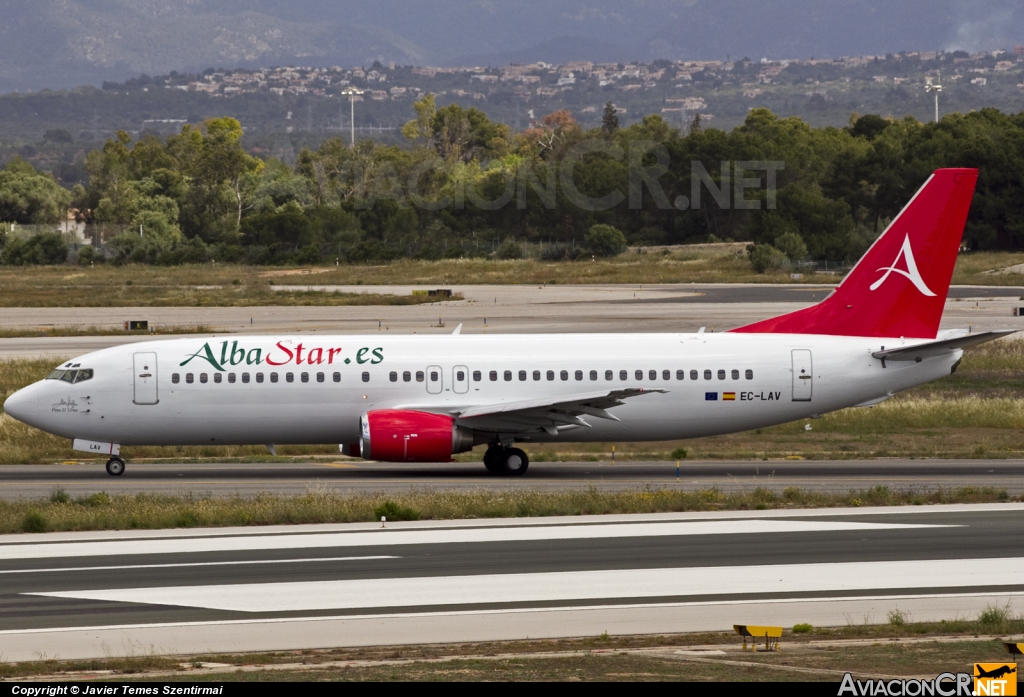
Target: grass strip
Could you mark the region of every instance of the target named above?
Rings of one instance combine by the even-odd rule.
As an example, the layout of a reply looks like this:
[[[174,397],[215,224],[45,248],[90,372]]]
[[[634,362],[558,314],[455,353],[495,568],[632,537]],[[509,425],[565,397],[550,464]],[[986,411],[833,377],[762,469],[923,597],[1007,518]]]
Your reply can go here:
[[[603,491],[592,488],[552,492],[525,489],[506,491],[478,490],[418,490],[403,494],[387,493],[349,494],[315,487],[300,495],[259,494],[227,497],[147,494],[111,495],[101,492],[77,499],[56,488],[48,499],[0,501],[0,533],[181,528],[363,522],[378,521],[383,514],[390,520],[512,518],[701,511],[719,511],[1005,502],[1024,500],[1024,496],[1012,497],[1003,489],[984,487],[920,490],[894,490],[884,485],[841,493],[811,491],[791,486],[780,492],[761,487],[745,492],[724,492],[714,488],[689,490],[647,488],[641,491]]]
[[[454,284],[555,284],[626,283],[630,284],[695,283],[793,283],[789,269],[761,274],[753,271],[743,243],[636,249],[613,259],[552,262],[529,260],[455,259],[438,261],[402,260],[384,265],[284,268],[210,264],[163,267],[141,265],[81,267],[0,267],[0,307],[214,306],[295,305],[404,305],[447,300],[436,296],[363,295],[305,291],[278,293],[271,286],[388,284],[442,287]],[[1024,262],[1024,254],[1007,252],[973,252],[959,255],[952,282],[958,284],[1017,286],[1024,284],[1024,275],[999,271]],[[806,272],[797,282],[834,284],[840,275]]]
[[[226,680],[395,680],[566,679],[639,680],[668,679],[781,679],[780,670],[806,671],[798,679],[830,680],[829,672],[850,670],[859,676],[900,675],[934,675],[944,671],[968,670],[974,661],[1006,661],[1006,653],[998,638],[1024,632],[1024,620],[1009,615],[1005,608],[988,608],[976,618],[923,623],[850,624],[837,627],[807,627],[799,633],[787,628],[782,639],[782,651],[775,653],[743,652],[735,633],[713,632],[636,636],[596,636],[562,639],[326,649],[234,654],[163,656],[153,653],[88,660],[41,660],[14,664],[0,661],[0,679],[30,678],[56,680],[113,679]],[[724,650],[718,662],[690,662],[674,650]]]

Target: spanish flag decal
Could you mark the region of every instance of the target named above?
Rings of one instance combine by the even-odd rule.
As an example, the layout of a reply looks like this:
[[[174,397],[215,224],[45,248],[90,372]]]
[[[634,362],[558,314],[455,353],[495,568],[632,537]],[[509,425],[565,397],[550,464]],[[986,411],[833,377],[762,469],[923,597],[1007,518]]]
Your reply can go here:
[[[736,397],[736,392],[723,392],[723,400],[728,401],[735,401]]]

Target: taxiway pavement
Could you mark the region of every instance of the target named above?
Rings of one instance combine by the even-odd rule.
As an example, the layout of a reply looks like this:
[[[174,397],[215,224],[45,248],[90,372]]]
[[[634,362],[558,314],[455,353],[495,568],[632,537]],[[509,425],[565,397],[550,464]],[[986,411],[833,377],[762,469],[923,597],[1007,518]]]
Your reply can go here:
[[[787,511],[783,510],[402,523],[47,534],[0,536],[0,653],[6,661],[122,655],[222,652],[594,635],[729,630],[732,624],[827,625],[883,621],[895,609],[923,622],[973,616],[989,605],[1018,609],[1024,600],[1024,504],[1005,504]]]
[[[971,486],[1004,489],[1011,495],[1024,494],[1024,459],[930,460],[892,459],[872,460],[792,461],[681,461],[678,482],[674,462],[534,462],[523,479],[491,476],[479,462],[436,464],[398,463],[370,463],[348,459],[325,463],[130,463],[123,477],[108,476],[99,460],[72,465],[0,466],[0,499],[10,500],[47,498],[57,487],[78,498],[102,491],[112,494],[149,493],[175,495],[251,495],[263,492],[288,495],[302,494],[314,489],[347,493],[403,492],[429,490],[518,490],[559,491],[593,487],[605,491],[642,490],[646,488],[693,489],[714,487],[724,491],[749,491],[759,486],[780,492],[789,486],[815,491],[845,493],[853,489],[887,486],[893,489],[923,491]]]
[[[661,285],[556,285],[452,286],[465,300],[415,306],[215,307],[93,308],[0,308],[0,326],[9,328],[68,327],[121,327],[126,319],[147,319],[154,327],[206,325],[216,332],[257,333],[449,333],[461,323],[464,333],[619,332],[694,332],[702,326],[717,332],[798,309],[823,299],[834,286],[714,284],[665,284]],[[1024,327],[1024,317],[1013,317],[1013,308],[1023,305],[1024,287],[953,286],[942,320],[942,328],[972,327],[976,331]],[[62,337],[28,337],[0,339],[0,357],[71,356],[129,342],[170,338],[121,334],[108,336]],[[408,294],[414,286],[332,286],[333,291]]]

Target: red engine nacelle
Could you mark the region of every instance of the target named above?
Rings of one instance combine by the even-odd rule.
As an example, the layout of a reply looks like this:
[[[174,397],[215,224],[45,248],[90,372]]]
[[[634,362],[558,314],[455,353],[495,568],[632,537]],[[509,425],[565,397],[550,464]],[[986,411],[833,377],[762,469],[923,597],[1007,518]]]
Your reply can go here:
[[[456,425],[452,417],[440,414],[407,410],[375,410],[361,416],[361,437],[359,453],[363,459],[394,462],[451,462],[451,454],[469,451],[473,446],[473,434],[471,430]]]

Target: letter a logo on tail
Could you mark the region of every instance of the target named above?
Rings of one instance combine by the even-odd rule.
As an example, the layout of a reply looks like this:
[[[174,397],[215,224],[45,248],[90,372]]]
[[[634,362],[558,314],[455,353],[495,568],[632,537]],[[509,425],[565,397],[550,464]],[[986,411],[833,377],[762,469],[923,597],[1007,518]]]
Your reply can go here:
[[[922,278],[918,269],[909,240],[908,233],[897,256],[889,267],[882,267],[876,270],[887,272],[869,287],[872,292],[881,286],[891,273],[895,272],[909,279],[922,294],[933,298],[936,294],[929,289]],[[907,268],[906,271],[896,267],[902,257]]]

